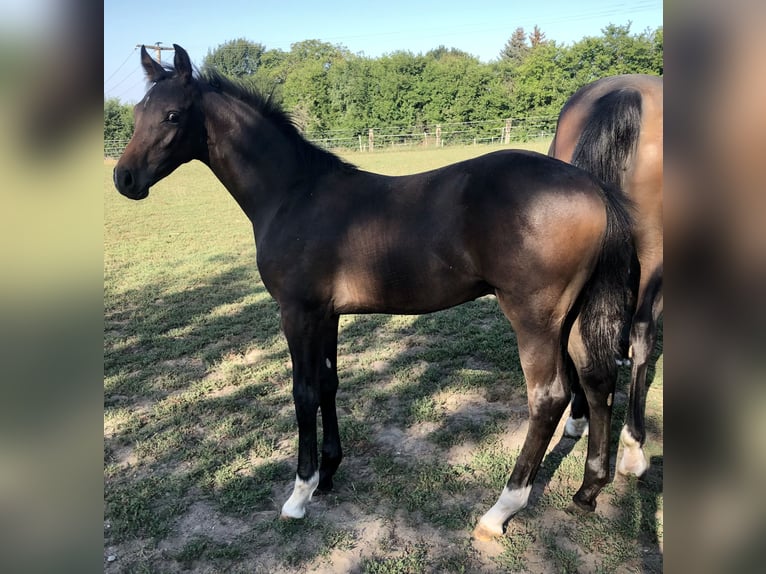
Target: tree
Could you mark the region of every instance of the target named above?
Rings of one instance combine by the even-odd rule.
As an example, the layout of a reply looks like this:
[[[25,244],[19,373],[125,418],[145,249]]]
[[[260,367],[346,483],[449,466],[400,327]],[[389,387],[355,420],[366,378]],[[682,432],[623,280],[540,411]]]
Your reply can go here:
[[[566,64],[568,51],[565,47],[560,47],[554,42],[547,41],[531,49],[528,56],[518,69],[514,82],[512,96],[514,117],[545,116],[557,116],[566,99],[575,92],[578,87],[571,71]]]
[[[253,75],[261,65],[261,59],[266,49],[263,44],[251,42],[243,38],[239,38],[222,44],[207,54],[203,61],[203,69],[213,69],[231,78],[238,79]]]
[[[132,106],[120,103],[119,99],[115,98],[109,98],[104,101],[104,141],[128,141],[132,136],[134,128],[134,122]]]
[[[317,40],[308,40],[292,44],[291,49],[280,68],[284,78],[282,89],[285,107],[290,109],[297,124],[310,136],[323,135],[335,125],[338,120],[333,114],[334,109],[331,100],[330,70],[352,56],[348,49],[341,45],[335,45]]]
[[[547,43],[547,41],[544,34],[536,24],[533,30],[529,35],[529,39],[531,47],[534,48],[543,44]]]
[[[517,65],[521,64],[528,53],[530,48],[527,42],[526,34],[523,27],[517,27],[503,48],[500,53],[500,58],[512,64]]]
[[[422,55],[399,50],[375,59],[352,53],[345,47],[317,40],[307,40],[293,44],[289,51],[264,49],[264,45],[241,39],[225,43],[209,53],[203,64],[251,85],[259,92],[280,102],[309,137],[356,141],[359,135],[365,137],[369,128],[380,129],[385,134],[432,131],[437,124],[474,122],[461,130],[466,138],[498,136],[498,119],[514,117],[514,129],[523,126],[522,118],[537,121],[529,130],[541,131],[540,118],[555,118],[568,97],[580,87],[600,77],[622,73],[662,74],[663,68],[663,28],[632,35],[629,23],[625,26],[607,25],[600,36],[584,38],[570,46],[560,46],[547,38],[537,25],[530,34],[521,27],[515,28],[496,61],[484,63],[462,50],[441,45]],[[105,102],[105,126],[122,124],[119,108]],[[127,119],[132,131],[132,116],[128,112]]]
[[[432,58],[436,60],[439,60],[447,56],[453,56],[466,57],[471,58],[472,56],[466,52],[453,47],[447,49],[444,45],[440,45],[440,46],[434,49],[430,50],[426,53],[426,58]]]
[[[662,74],[662,33],[660,28],[654,35],[647,32],[635,36],[630,33],[631,22],[626,25],[620,26],[611,24],[602,29],[602,35],[598,37],[586,37],[573,45],[569,51],[566,66],[581,86],[604,76],[632,73]],[[656,41],[661,42],[658,50]]]
[[[652,44],[652,53],[651,57],[653,73],[660,75],[664,74],[664,40],[663,27],[660,27],[652,33],[648,33]]]

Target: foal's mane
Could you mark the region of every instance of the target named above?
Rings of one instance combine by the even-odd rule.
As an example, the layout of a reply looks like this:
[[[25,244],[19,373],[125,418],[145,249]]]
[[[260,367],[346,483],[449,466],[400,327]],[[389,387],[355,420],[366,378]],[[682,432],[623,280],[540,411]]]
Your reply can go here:
[[[288,112],[283,109],[271,96],[266,97],[254,87],[241,82],[234,81],[215,70],[208,69],[198,74],[197,80],[216,91],[226,94],[242,102],[259,113],[270,121],[294,146],[306,168],[314,173],[337,170],[346,171],[356,170],[355,166],[341,159],[334,154],[306,140]]]

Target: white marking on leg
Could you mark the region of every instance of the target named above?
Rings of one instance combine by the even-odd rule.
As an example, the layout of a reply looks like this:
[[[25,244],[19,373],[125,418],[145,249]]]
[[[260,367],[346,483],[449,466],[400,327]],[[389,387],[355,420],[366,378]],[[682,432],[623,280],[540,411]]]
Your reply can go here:
[[[293,492],[289,499],[284,504],[281,511],[281,518],[292,518],[299,519],[304,517],[307,503],[311,500],[314,491],[317,487],[319,480],[319,473],[317,470],[312,477],[307,481],[301,479],[296,474],[296,478]]]
[[[589,429],[589,424],[588,419],[584,416],[578,419],[573,419],[570,414],[565,424],[564,435],[573,438],[579,438],[583,436],[587,436]]]
[[[523,488],[511,490],[506,486],[494,506],[482,516],[476,529],[475,533],[480,537],[502,536],[503,532],[503,525],[507,519],[525,507],[531,490],[531,485]]]
[[[326,359],[325,363],[327,368],[330,369],[332,368],[332,364],[329,358],[326,358]]]
[[[617,466],[617,470],[620,474],[640,476],[646,471],[649,466],[641,446],[637,440],[633,437],[625,425],[620,433],[620,441],[623,447],[623,454]]]

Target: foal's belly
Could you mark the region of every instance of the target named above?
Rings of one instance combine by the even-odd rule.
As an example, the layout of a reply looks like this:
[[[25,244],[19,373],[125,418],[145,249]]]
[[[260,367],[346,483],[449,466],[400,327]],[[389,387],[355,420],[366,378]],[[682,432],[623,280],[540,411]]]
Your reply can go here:
[[[424,269],[421,273],[409,274],[399,274],[394,271],[387,273],[377,273],[366,270],[348,270],[337,273],[333,285],[333,304],[336,313],[374,313],[419,314],[442,310],[474,299],[493,292],[492,288],[482,281],[461,277],[458,273],[430,272]]]

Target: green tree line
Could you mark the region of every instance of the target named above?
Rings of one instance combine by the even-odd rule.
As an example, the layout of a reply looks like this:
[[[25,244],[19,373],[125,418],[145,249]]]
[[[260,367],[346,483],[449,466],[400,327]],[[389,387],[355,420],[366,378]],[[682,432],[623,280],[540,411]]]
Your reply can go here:
[[[398,51],[376,58],[352,53],[344,46],[315,40],[294,43],[290,50],[268,49],[262,44],[244,39],[235,39],[210,50],[204,59],[202,69],[214,68],[228,76],[249,84],[280,102],[310,139],[331,139],[340,132],[351,137],[367,137],[368,128],[396,133],[407,132],[433,132],[437,125],[470,124],[472,137],[481,137],[488,129],[497,132],[497,120],[513,117],[515,123],[530,118],[543,118],[552,124],[566,99],[580,87],[600,77],[626,73],[644,73],[658,75],[663,74],[663,28],[633,34],[628,25],[608,25],[599,37],[587,37],[568,46],[549,41],[537,26],[530,32],[517,27],[499,53],[497,60],[487,63],[461,50],[441,46],[424,54]],[[116,100],[105,100],[105,140],[119,139],[132,133],[132,110]]]

